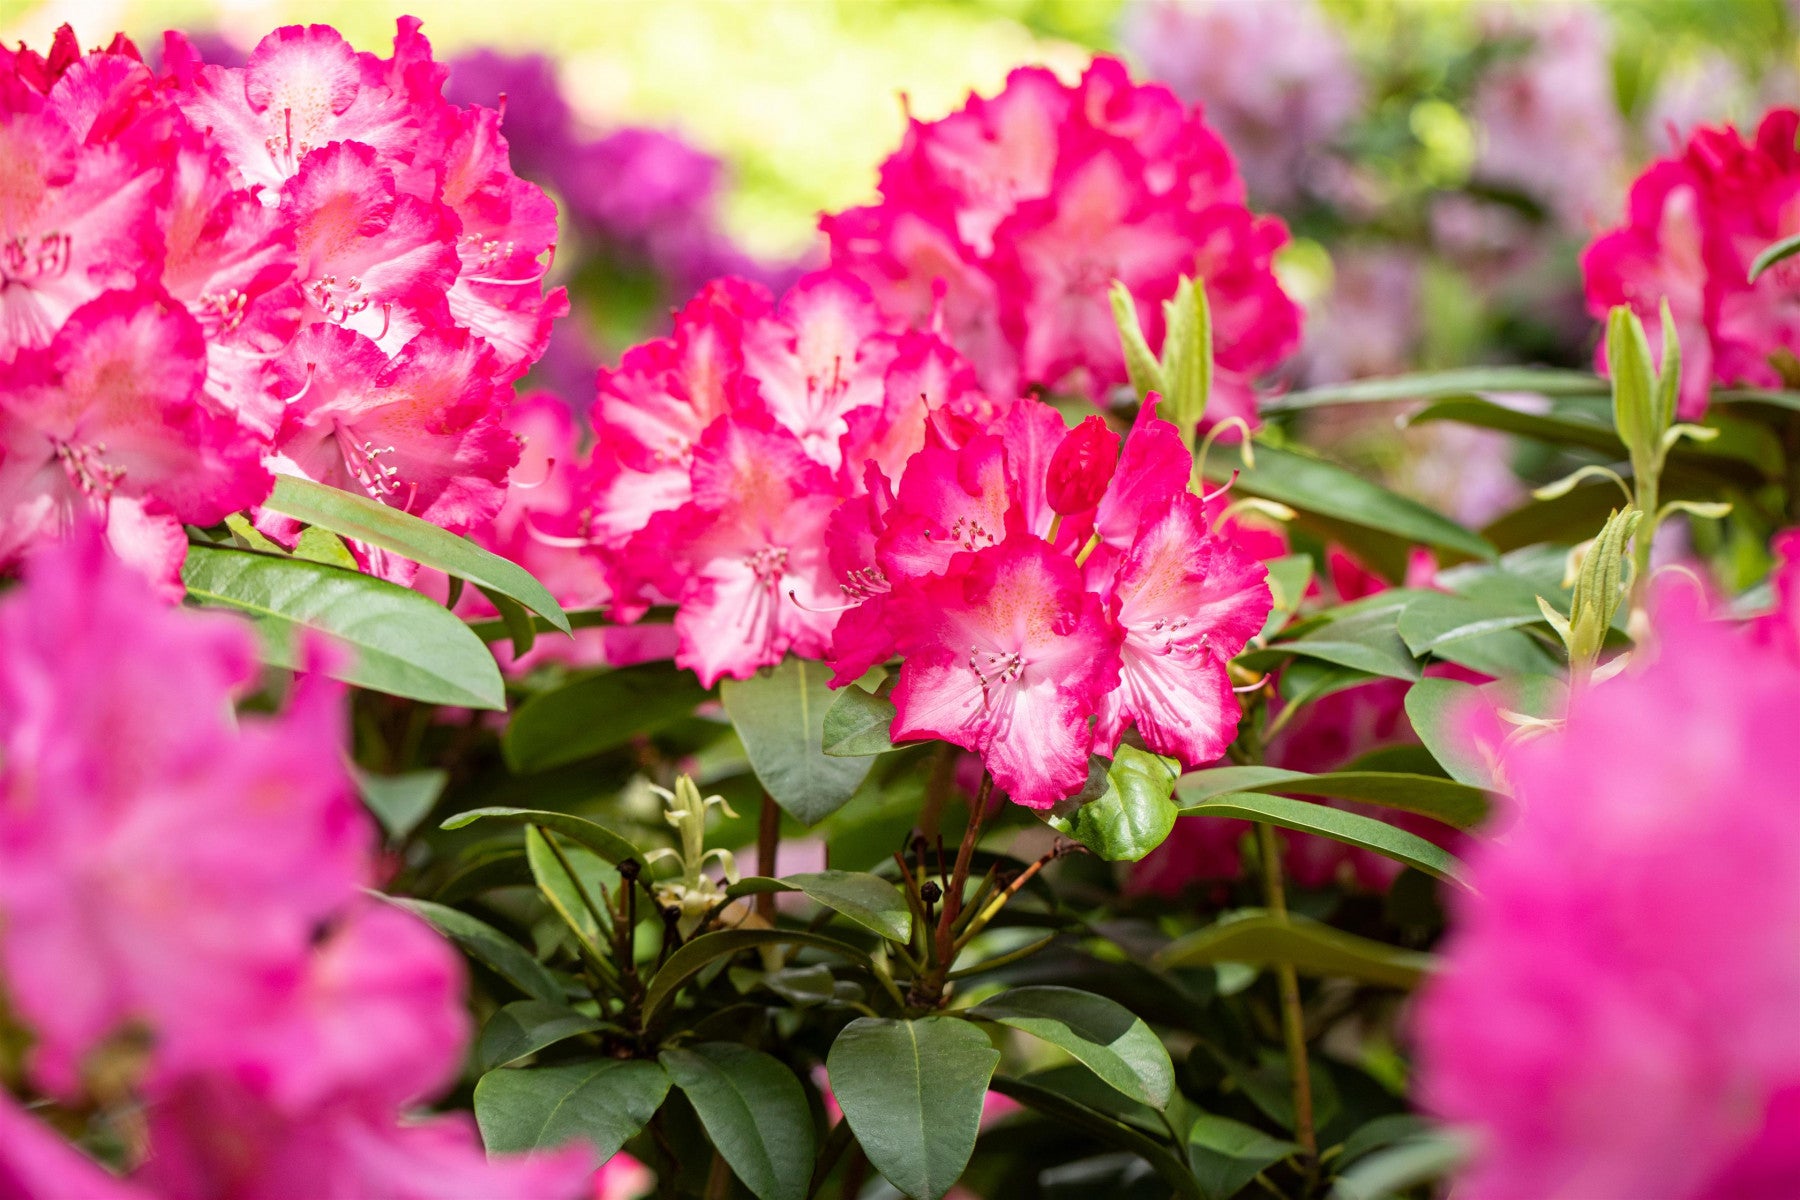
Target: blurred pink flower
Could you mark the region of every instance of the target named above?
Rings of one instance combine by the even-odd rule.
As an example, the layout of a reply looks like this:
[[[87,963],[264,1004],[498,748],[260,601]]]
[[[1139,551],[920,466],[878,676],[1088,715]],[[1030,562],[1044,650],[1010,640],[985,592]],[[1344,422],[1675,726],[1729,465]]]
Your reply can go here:
[[[1505,834],[1470,851],[1471,890],[1455,892],[1443,968],[1422,996],[1417,1016],[1421,1095],[1435,1115],[1474,1130],[1480,1149],[1457,1195],[1536,1198],[1786,1196],[1800,1186],[1793,1149],[1800,1132],[1800,952],[1800,807],[1793,781],[1800,776],[1800,663],[1751,650],[1742,634],[1705,616],[1692,588],[1675,584],[1656,597],[1653,661],[1576,697],[1562,729],[1518,744],[1503,760],[1516,818]]]

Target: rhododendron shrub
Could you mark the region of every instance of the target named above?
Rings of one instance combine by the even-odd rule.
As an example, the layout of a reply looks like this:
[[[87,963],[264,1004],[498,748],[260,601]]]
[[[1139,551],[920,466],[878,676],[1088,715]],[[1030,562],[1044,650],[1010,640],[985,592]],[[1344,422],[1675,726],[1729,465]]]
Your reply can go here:
[[[1637,188],[1644,219],[1588,256],[1623,272],[1601,334],[1576,312],[1532,311],[1558,347],[1602,341],[1605,372],[1453,365],[1458,282],[1414,245],[1399,314],[1347,267],[1312,346],[1271,263],[1284,229],[1246,208],[1231,149],[1257,154],[1283,95],[1334,144],[1252,170],[1308,196],[1282,277],[1316,297],[1319,248],[1375,210],[1349,211],[1371,130],[1323,131],[1342,99],[1300,94],[1341,6],[1267,21],[1301,42],[1191,66],[1219,128],[1105,56],[1068,80],[1031,67],[937,122],[912,121],[867,203],[825,218],[831,259],[791,282],[739,268],[683,288],[667,325],[567,391],[566,370],[536,370],[564,298],[549,273],[564,237],[539,174],[584,226],[670,232],[711,200],[712,170],[652,135],[584,142],[545,72],[478,55],[458,101],[501,79],[491,107],[459,107],[413,19],[377,52],[320,25],[280,28],[237,61],[171,34],[151,69],[128,41],[3,52],[0,180],[0,1200],[644,1200],[1235,1196],[1786,1197],[1800,1193],[1800,784],[1800,493],[1783,328],[1785,113],[1756,145],[1707,131]],[[1429,77],[1366,76],[1429,154],[1460,146],[1570,219],[1606,180],[1543,175],[1592,89],[1547,101],[1544,57],[1594,66],[1596,41],[1535,41]],[[1252,399],[1292,348],[1315,380],[1403,365],[1421,339],[1433,372]],[[1261,17],[1157,13],[1131,28],[1200,29],[1260,28]],[[1453,99],[1487,89],[1487,143],[1455,141]],[[1401,421],[1439,431],[1430,471],[1392,430]]]

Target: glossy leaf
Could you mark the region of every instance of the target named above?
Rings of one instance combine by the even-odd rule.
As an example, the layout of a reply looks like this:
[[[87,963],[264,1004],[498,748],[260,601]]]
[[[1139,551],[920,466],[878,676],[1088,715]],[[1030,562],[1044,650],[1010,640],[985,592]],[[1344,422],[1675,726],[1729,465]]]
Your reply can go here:
[[[379,775],[352,765],[351,769],[360,797],[391,839],[400,839],[409,835],[430,812],[440,797],[448,780],[448,771],[433,768],[392,775]]]
[[[813,1121],[804,1090],[790,1068],[769,1055],[735,1043],[713,1042],[662,1051],[658,1059],[668,1076],[692,1104],[714,1146],[743,1183],[761,1200],[805,1200],[814,1164],[815,1144]]]
[[[889,735],[898,710],[887,697],[872,694],[854,683],[840,690],[826,712],[821,735],[823,754],[833,757],[862,757],[884,753],[895,748]]]
[[[597,1162],[609,1158],[646,1125],[661,1106],[671,1082],[661,1066],[650,1061],[607,1058],[547,1067],[493,1070],[482,1076],[474,1091],[474,1113],[488,1152],[498,1154],[558,1148],[578,1138],[593,1146]]]
[[[852,945],[821,935],[798,930],[764,929],[726,929],[700,935],[686,942],[667,958],[648,985],[643,1003],[644,1020],[647,1024],[672,999],[683,984],[715,960],[749,949],[777,945],[802,945],[830,950],[854,962],[867,964],[868,956]]]
[[[1108,861],[1137,861],[1162,844],[1172,829],[1177,812],[1172,793],[1179,770],[1179,762],[1122,744],[1111,761],[1096,756],[1090,760],[1090,780],[1084,792],[1045,816],[1046,822]]]
[[[507,1065],[570,1038],[602,1028],[602,1022],[565,1006],[533,999],[513,1002],[500,1009],[483,1026],[477,1044],[477,1058],[484,1071]]]
[[[1159,964],[1172,968],[1238,962],[1256,966],[1291,965],[1304,974],[1326,977],[1348,977],[1368,983],[1410,989],[1419,983],[1435,963],[1431,956],[1352,934],[1291,914],[1285,919],[1266,914],[1219,922],[1174,941],[1158,955]]]
[[[618,886],[620,877],[614,868],[581,845],[553,845],[549,835],[536,826],[527,826],[525,833],[527,861],[540,892],[566,925],[595,951],[611,927],[603,896]],[[605,924],[587,906],[590,899],[599,909]]]
[[[1506,603],[1486,598],[1478,599],[1443,593],[1430,593],[1413,599],[1399,615],[1396,630],[1414,655],[1436,653],[1449,644],[1498,632],[1544,623],[1534,597],[1526,603]]]
[[[1267,649],[1242,656],[1245,663],[1258,668],[1278,660],[1281,656],[1298,655],[1386,677],[1410,680],[1420,678],[1419,666],[1396,628],[1403,600],[1386,607],[1358,611],[1297,628],[1293,637],[1272,643]]]
[[[884,879],[869,873],[828,870],[820,872],[789,875],[781,881],[799,890],[815,901],[845,916],[867,929],[889,940],[904,943],[911,939],[912,917],[905,898],[898,888]]]
[[[457,944],[464,952],[481,962],[532,998],[555,1004],[563,1002],[563,990],[549,970],[515,941],[485,922],[459,910],[429,901],[388,896],[388,902],[420,916]]]
[[[1493,558],[1495,550],[1484,538],[1417,502],[1401,496],[1334,463],[1298,451],[1259,443],[1256,447],[1256,467],[1242,469],[1234,491],[1277,501],[1304,512],[1311,512],[1476,559]],[[1221,483],[1230,477],[1232,466],[1219,455],[1207,463],[1208,477]]]
[[[1184,815],[1220,816],[1264,822],[1301,832],[1312,833],[1369,850],[1437,877],[1460,882],[1463,873],[1461,865],[1451,853],[1423,838],[1382,821],[1356,813],[1306,801],[1252,792],[1236,792],[1209,799],[1187,809]]]
[[[645,853],[620,835],[597,823],[572,814],[543,810],[491,807],[472,810],[457,815],[444,822],[440,828],[448,830],[460,829],[481,820],[492,820],[510,824],[535,825],[567,836],[593,852],[607,862],[616,865],[628,859],[635,859],[643,866],[646,858]]]
[[[517,773],[533,773],[576,762],[619,747],[639,735],[651,733],[689,715],[708,696],[689,671],[678,671],[666,663],[650,663],[582,676],[527,700],[512,716],[501,745],[509,766]]]
[[[869,758],[828,757],[822,749],[825,719],[836,698],[829,687],[830,670],[821,663],[790,656],[777,666],[760,671],[748,680],[724,680],[720,686],[721,699],[760,783],[779,806],[801,823],[811,826],[842,807],[862,784],[873,764]]]
[[[1159,1109],[1166,1107],[1174,1091],[1174,1070],[1165,1046],[1144,1021],[1113,1000],[1073,988],[1043,985],[1012,988],[972,1008],[969,1014],[1019,1029],[1065,1050],[1111,1086],[1132,1099]]]
[[[1208,769],[1184,775],[1178,785],[1179,804],[1185,809],[1232,792],[1257,791],[1355,800],[1431,817],[1462,829],[1479,824],[1490,811],[1486,793],[1481,789],[1452,779],[1402,772],[1348,770],[1314,775],[1267,766],[1241,766]]]
[[[833,1093],[871,1164],[900,1191],[919,1200],[938,1200],[959,1180],[974,1148],[988,1083],[1001,1057],[979,1026],[951,1016],[927,1016],[913,1021],[866,1017],[853,1021],[840,1032],[828,1053],[827,1068]]]
[[[289,475],[276,475],[274,488],[263,507],[369,545],[377,546],[509,598],[545,617],[561,632],[571,631],[565,614],[550,592],[523,568],[429,522],[363,496]]]
[[[1292,1142],[1273,1137],[1253,1127],[1225,1117],[1202,1113],[1195,1119],[1188,1136],[1188,1159],[1198,1184],[1208,1200],[1228,1200],[1249,1184],[1261,1171],[1301,1151],[1301,1147]]]
[[[1381,402],[1429,398],[1475,392],[1523,392],[1549,396],[1606,395],[1609,390],[1607,381],[1589,372],[1529,367],[1475,367],[1363,380],[1302,390],[1262,401],[1261,412],[1283,412],[1338,404]]]
[[[1496,784],[1491,767],[1463,736],[1459,724],[1462,715],[1472,709],[1478,698],[1478,690],[1474,685],[1458,680],[1427,678],[1415,684],[1406,695],[1405,708],[1413,729],[1438,762],[1452,778],[1474,787],[1493,790]]]
[[[1204,1200],[1190,1169],[1160,1142],[1108,1112],[1100,1111],[1049,1084],[1053,1072],[1040,1072],[1026,1078],[996,1077],[991,1082],[992,1089],[1063,1124],[1081,1130],[1102,1141],[1137,1155],[1150,1165],[1174,1195],[1187,1200]],[[1142,1114],[1154,1117],[1154,1111],[1135,1105]],[[1086,1071],[1080,1071],[1080,1076],[1088,1080],[1094,1079]],[[1104,1086],[1094,1082],[1095,1090],[1109,1092]],[[1160,1122],[1146,1122],[1150,1127],[1160,1129]]]
[[[195,544],[190,546],[181,574],[190,599],[202,605],[230,609],[249,616],[259,636],[263,660],[280,667],[297,667],[303,635],[319,634],[345,651],[329,667],[333,676],[353,685],[425,702],[495,710],[504,708],[504,684],[491,654],[460,620],[420,593],[359,573],[304,560]]]

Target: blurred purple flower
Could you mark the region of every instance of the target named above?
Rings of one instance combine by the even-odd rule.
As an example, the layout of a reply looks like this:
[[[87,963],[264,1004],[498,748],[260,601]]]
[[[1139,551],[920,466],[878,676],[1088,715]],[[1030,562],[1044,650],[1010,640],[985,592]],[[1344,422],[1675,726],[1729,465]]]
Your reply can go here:
[[[461,105],[482,105],[502,112],[502,131],[507,140],[516,172],[522,176],[563,191],[558,171],[576,145],[575,116],[561,94],[554,63],[545,55],[509,55],[483,48],[453,60],[444,89],[445,97]]]
[[[1334,280],[1331,291],[1308,311],[1305,340],[1301,352],[1301,377],[1307,387],[1373,376],[1400,373],[1409,366],[1420,332],[1418,257],[1413,252],[1390,246],[1347,246],[1333,251]]]
[[[1313,0],[1224,0],[1200,5],[1172,0],[1140,0],[1128,9],[1121,35],[1125,49],[1149,76],[1164,82],[1185,100],[1202,105],[1207,119],[1229,144],[1252,196],[1277,207],[1317,189],[1312,176],[1327,146],[1361,110],[1364,87],[1339,30]]]

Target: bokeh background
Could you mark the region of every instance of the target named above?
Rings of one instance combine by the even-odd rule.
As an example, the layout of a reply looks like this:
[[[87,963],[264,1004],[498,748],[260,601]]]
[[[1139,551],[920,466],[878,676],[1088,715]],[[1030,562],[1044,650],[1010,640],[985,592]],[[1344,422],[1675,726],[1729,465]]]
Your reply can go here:
[[[89,45],[123,28],[152,56],[166,27],[202,34],[209,58],[240,59],[263,33],[285,22],[331,22],[361,48],[383,49],[401,13],[422,17],[459,102],[504,103],[516,169],[556,194],[566,219],[555,272],[576,300],[531,383],[585,406],[595,366],[650,333],[707,277],[737,272],[778,287],[818,258],[816,214],[869,201],[881,159],[899,143],[908,113],[930,120],[959,106],[969,91],[995,92],[1011,67],[1037,62],[1072,78],[1093,53],[1113,53],[1200,105],[1237,154],[1256,206],[1284,216],[1294,236],[1279,262],[1284,282],[1308,310],[1305,344],[1272,386],[1305,386],[1407,370],[1485,362],[1589,363],[1597,335],[1581,301],[1577,254],[1594,233],[1619,222],[1630,177],[1698,123],[1751,122],[1769,104],[1800,102],[1799,5],[1778,0],[1616,0],[1581,4],[1420,0],[408,0],[0,0],[0,38],[42,46],[64,21]],[[1534,466],[1498,436],[1445,425],[1402,432],[1363,413],[1357,425],[1309,431],[1337,453],[1476,526],[1515,503]]]

